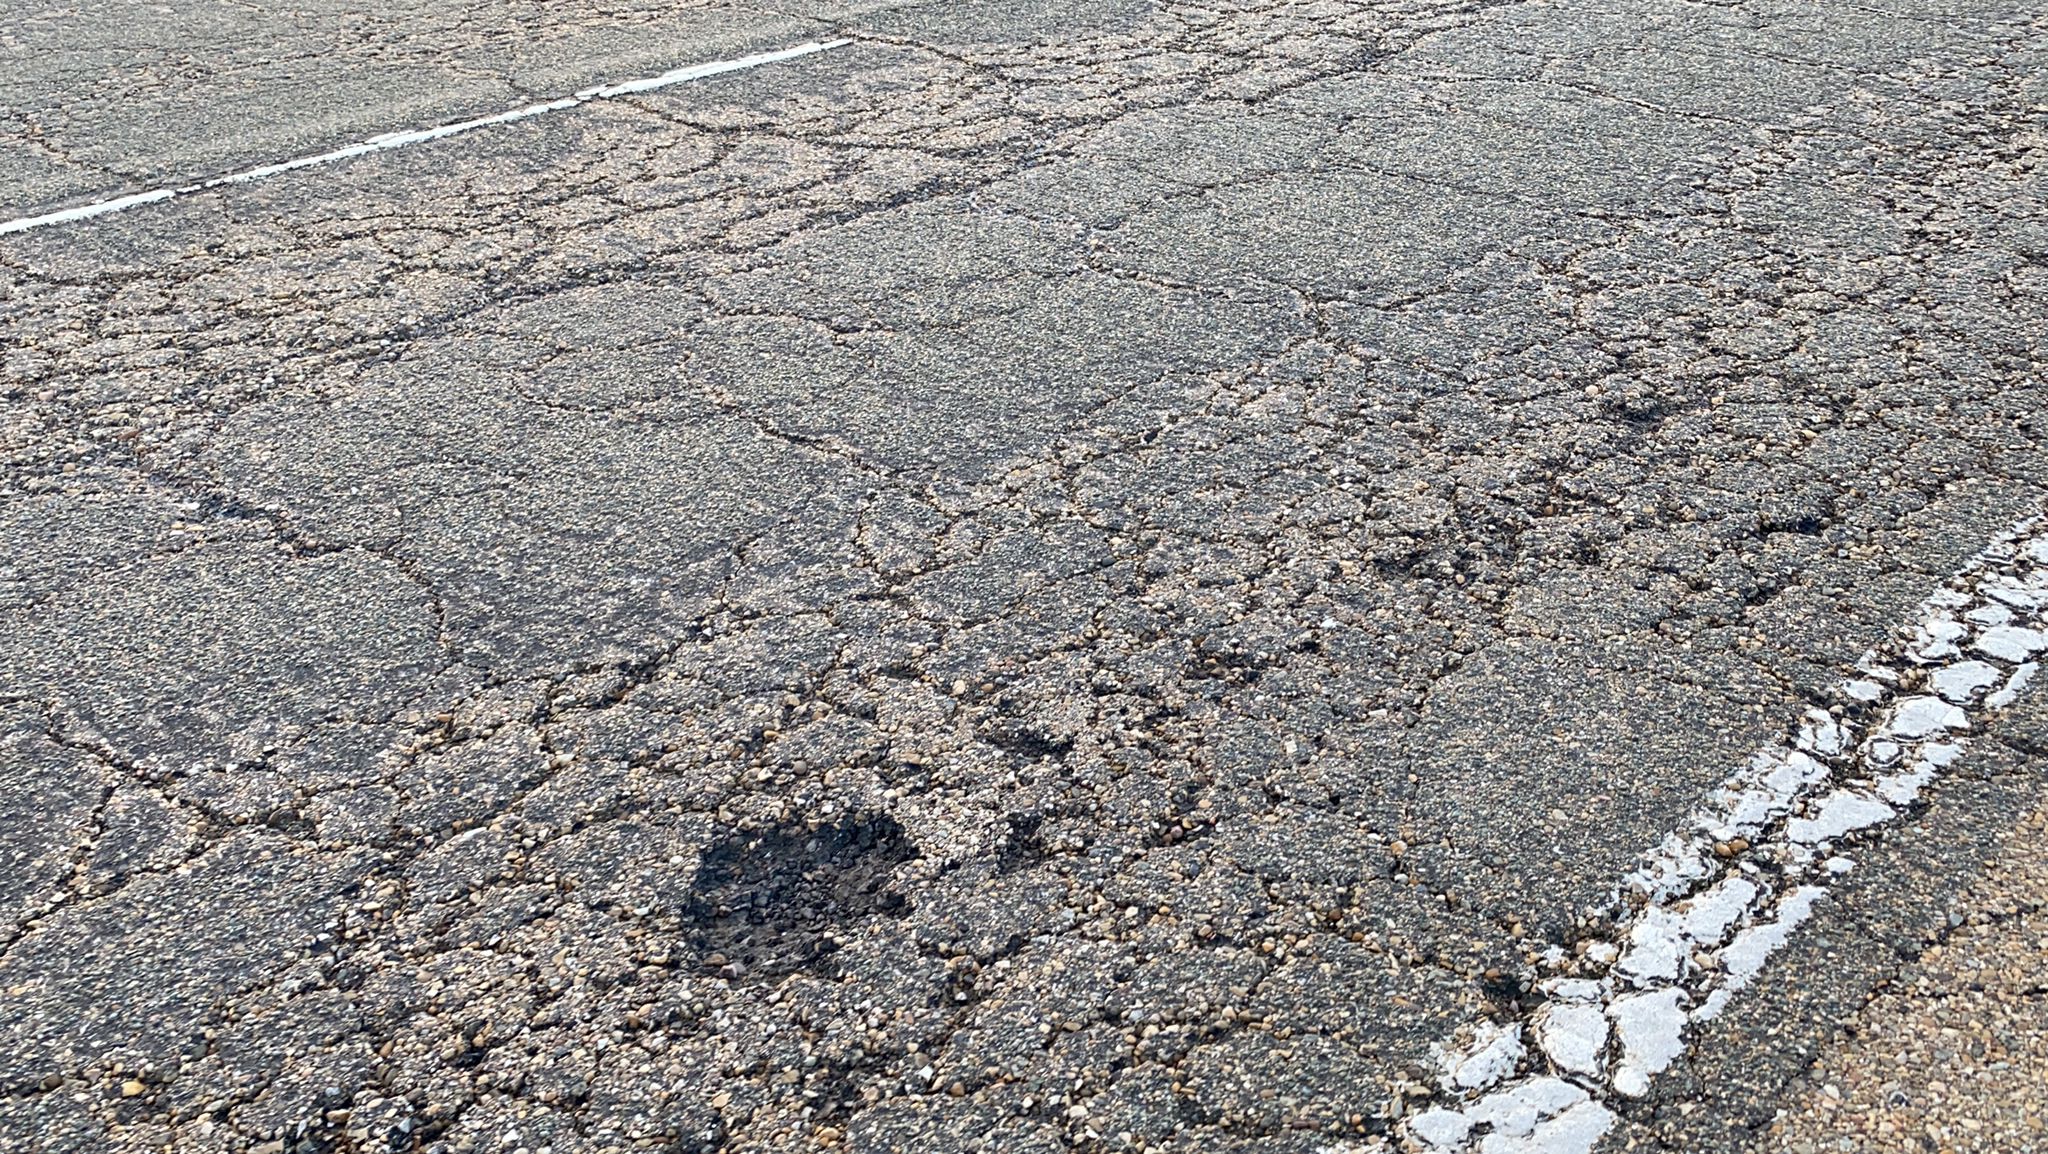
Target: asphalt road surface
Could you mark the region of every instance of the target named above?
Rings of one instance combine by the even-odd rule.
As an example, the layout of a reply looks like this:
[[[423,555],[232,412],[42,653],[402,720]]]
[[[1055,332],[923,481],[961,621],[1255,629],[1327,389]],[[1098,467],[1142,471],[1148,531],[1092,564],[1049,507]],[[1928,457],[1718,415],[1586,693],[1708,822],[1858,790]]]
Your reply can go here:
[[[1358,1151],[1428,1142],[1413,1120],[1458,1105],[1457,1047],[1552,1012],[1547,974],[1598,975],[1620,931],[1602,910],[1641,857],[1812,706],[1857,720],[1837,686],[1866,651],[1909,644],[1925,598],[2042,501],[2048,306],[2048,20],[2031,0],[1473,2],[1305,0],[402,4],[13,4],[0,14],[0,219],[26,218],[714,60],[847,38],[811,55],[0,238],[0,1148],[75,1151]],[[1761,972],[1636,1094],[1577,1079],[1612,1115],[1603,1147],[1742,1151],[1760,1142],[1840,1023],[1915,957],[2002,836],[2037,804],[2048,711],[2030,694],[1973,712],[1968,750],[1887,826],[1843,837],[1854,865]],[[1569,1148],[1500,1121],[1470,1134],[1487,1152]]]

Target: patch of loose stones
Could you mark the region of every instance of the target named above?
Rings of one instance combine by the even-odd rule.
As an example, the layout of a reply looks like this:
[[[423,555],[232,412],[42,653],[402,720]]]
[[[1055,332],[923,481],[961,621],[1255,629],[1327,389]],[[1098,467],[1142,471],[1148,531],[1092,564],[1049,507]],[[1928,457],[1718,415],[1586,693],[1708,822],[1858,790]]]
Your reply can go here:
[[[1643,860],[1608,908],[1591,912],[1575,949],[1552,948],[1536,980],[1542,1000],[1523,1020],[1479,1024],[1443,1049],[1442,1087],[1451,1100],[1408,1121],[1409,1145],[1443,1152],[1479,1150],[1480,1154],[1581,1154],[1592,1149],[1616,1119],[1605,1099],[1640,1097],[1685,1048],[1689,1028],[1716,1017],[1826,898],[1831,880],[1854,870],[1853,843],[1907,811],[1942,770],[1962,754],[1973,716],[2005,708],[2033,678],[2048,635],[2036,627],[2048,614],[2048,532],[2031,520],[2005,533],[1924,603],[1915,626],[1888,654],[1868,653],[1831,708],[1808,710],[1790,741],[1760,751]]]
[[[1812,1072],[1810,1088],[1773,1127],[1769,1149],[1782,1154],[1826,1154],[1830,1152],[2018,1152],[2048,1149],[2048,1025],[2042,976],[2048,957],[2048,807],[2043,807],[2017,828],[1998,860],[1953,912],[1948,939],[1930,947],[1898,982],[1875,997]]]

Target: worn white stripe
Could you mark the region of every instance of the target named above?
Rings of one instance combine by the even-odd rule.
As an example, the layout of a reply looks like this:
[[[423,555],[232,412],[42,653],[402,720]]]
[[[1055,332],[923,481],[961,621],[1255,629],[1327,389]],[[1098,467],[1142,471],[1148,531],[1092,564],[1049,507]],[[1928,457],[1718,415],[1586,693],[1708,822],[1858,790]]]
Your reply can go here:
[[[246,183],[302,168],[338,162],[361,156],[436,140],[487,127],[506,124],[600,100],[644,93],[686,82],[788,60],[852,44],[848,38],[807,43],[776,51],[683,67],[654,76],[614,84],[587,88],[568,96],[483,117],[419,129],[386,133],[331,151],[284,160],[183,185],[160,188],[39,215],[0,222],[0,236],[85,220],[121,210],[229,185]]]
[[[1526,1023],[1475,1026],[1442,1044],[1442,1104],[1404,1121],[1401,1136],[1440,1154],[1587,1154],[1616,1121],[1613,1099],[1640,1096],[1684,1051],[1688,1033],[1719,1015],[1805,920],[1824,915],[1830,884],[1855,866],[1846,851],[1884,825],[1895,823],[1924,788],[1957,759],[1984,716],[2013,703],[2048,642],[2048,531],[2031,518],[2000,536],[1921,605],[1909,641],[1858,662],[1858,675],[1837,687],[1840,708],[1807,710],[1789,739],[1762,750],[1714,792],[1686,823],[1645,854],[1640,868],[1623,879],[1607,910],[1615,929],[1575,957],[1553,947],[1538,985],[1548,1000]]]

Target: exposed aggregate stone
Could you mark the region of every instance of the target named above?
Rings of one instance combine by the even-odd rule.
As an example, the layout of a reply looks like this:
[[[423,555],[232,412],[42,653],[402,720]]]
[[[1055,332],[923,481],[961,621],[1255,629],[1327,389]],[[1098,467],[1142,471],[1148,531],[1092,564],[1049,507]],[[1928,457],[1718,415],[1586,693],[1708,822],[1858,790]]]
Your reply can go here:
[[[1822,1151],[2033,1151],[2048,1145],[2042,1086],[2047,1078],[2048,1039],[2043,1038],[2041,967],[2048,948],[2040,923],[2048,861],[2041,842],[2048,817],[2037,810],[2016,828],[1980,880],[1950,914],[1950,922],[1910,968],[1877,994],[1809,1073],[1803,1091],[1789,1099],[1787,1114],[1771,1127],[1772,1148],[1791,1154],[1818,1154]]]
[[[1552,7],[1267,3],[905,7],[847,24],[859,45],[808,61],[186,202],[0,246],[5,392],[0,401],[0,676],[10,776],[0,931],[0,1145],[68,1149],[1282,1150],[1373,1138],[1431,1093],[1431,1042],[1520,1000],[1532,960],[1682,815],[2040,488],[2042,20],[2019,4],[1893,13],[1628,1],[1594,19]]]

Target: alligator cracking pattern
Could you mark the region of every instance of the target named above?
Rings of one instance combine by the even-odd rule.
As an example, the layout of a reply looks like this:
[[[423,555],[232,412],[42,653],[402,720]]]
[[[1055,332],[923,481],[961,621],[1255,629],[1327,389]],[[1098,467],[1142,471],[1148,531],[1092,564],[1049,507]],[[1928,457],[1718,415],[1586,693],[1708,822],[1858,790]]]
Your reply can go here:
[[[857,43],[819,56],[0,241],[0,837],[0,1147],[67,1150],[1300,1151],[1378,1141],[1439,1090],[1432,1046],[1465,1022],[1514,1018],[1529,974],[1651,845],[1882,635],[2042,487],[2041,15],[2020,3],[1889,15],[1625,0],[1597,20],[1544,4],[1072,1],[896,7],[825,29]]]

